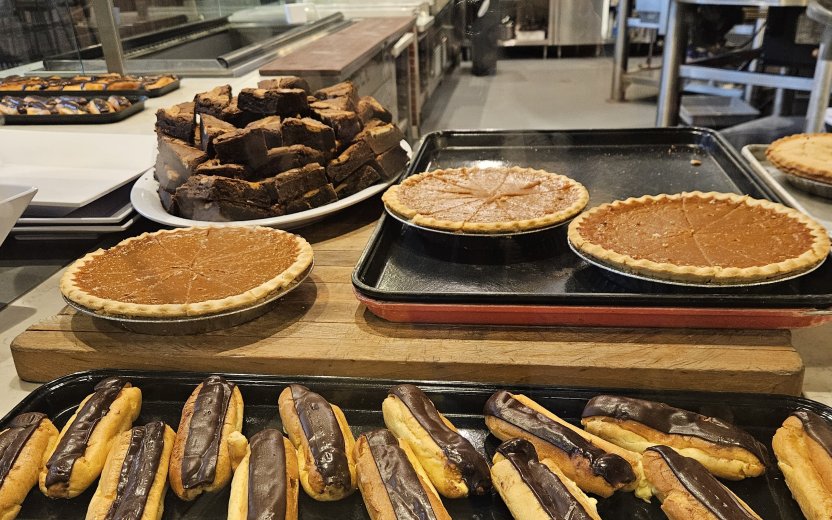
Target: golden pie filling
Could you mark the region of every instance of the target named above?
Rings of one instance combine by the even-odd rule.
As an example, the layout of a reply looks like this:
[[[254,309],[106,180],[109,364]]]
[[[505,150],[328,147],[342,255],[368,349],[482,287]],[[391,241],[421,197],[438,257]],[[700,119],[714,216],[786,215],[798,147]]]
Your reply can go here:
[[[601,262],[631,272],[661,279],[722,283],[751,282],[783,277],[811,269],[827,257],[830,246],[827,231],[805,215],[779,204],[731,194],[693,192],[674,195],[648,196],[605,204],[592,209],[575,219],[570,225],[569,240],[579,250]]]
[[[527,230],[550,226],[567,220],[581,211],[589,200],[587,190],[579,183],[565,176],[528,168],[468,168],[437,170],[409,177],[399,185],[391,187],[382,197],[388,209],[415,224],[437,229],[478,233],[486,233]]]
[[[766,152],[767,158],[779,169],[786,173],[815,179],[823,182],[832,183],[832,134],[826,133],[819,133],[815,134],[800,134],[786,137],[778,140],[771,144]]]
[[[180,229],[146,234],[123,241],[111,249],[96,251],[75,262],[61,280],[61,290],[68,299],[99,312],[118,315],[167,317],[211,314],[250,306],[287,286],[309,267],[312,261],[312,247],[300,237],[283,231],[259,227],[209,227]]]

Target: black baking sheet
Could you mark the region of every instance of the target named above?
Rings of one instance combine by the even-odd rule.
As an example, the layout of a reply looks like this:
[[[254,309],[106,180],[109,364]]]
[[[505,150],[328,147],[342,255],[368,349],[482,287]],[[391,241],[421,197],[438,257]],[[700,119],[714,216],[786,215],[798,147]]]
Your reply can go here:
[[[3,115],[5,123],[10,125],[15,124],[23,125],[34,124],[105,124],[117,122],[125,119],[143,110],[146,97],[132,98],[127,98],[132,102],[131,106],[117,112],[105,114],[81,114],[65,115],[61,114],[39,115]],[[102,97],[102,95],[94,95],[78,96],[87,98],[96,97]]]
[[[6,90],[0,89],[0,96],[13,96],[17,97],[34,96],[46,97],[63,96],[71,96],[84,97],[97,96],[97,97],[114,95],[127,96],[142,96],[152,98],[160,97],[177,89],[180,87],[180,80],[177,79],[173,82],[158,89],[107,90]]]
[[[581,260],[567,247],[566,226],[513,238],[454,237],[421,231],[385,215],[375,230],[352,276],[355,289],[372,299],[389,302],[526,305],[567,305],[673,307],[825,308],[832,305],[832,261],[828,261],[815,272],[791,281],[749,288],[689,288],[634,280],[606,272]],[[780,202],[775,193],[757,179],[733,148],[714,131],[694,128],[563,131],[441,131],[425,136],[405,176],[440,168],[471,166],[526,166],[564,174],[584,184],[591,194],[587,208],[615,200],[644,195],[698,190],[742,193]]]
[[[195,387],[208,374],[100,371],[70,375],[44,385],[31,394],[0,422],[0,430],[17,414],[29,411],[45,412],[61,428],[82,399],[92,391],[96,382],[109,375],[126,375],[143,393],[143,404],[137,425],[161,419],[175,430],[185,401]],[[245,404],[244,435],[250,436],[266,427],[281,428],[276,399],[285,386],[292,383],[304,384],[342,408],[355,434],[384,425],[380,409],[388,388],[398,382],[347,378],[228,375],[228,379],[239,384]],[[424,390],[437,406],[477,448],[491,456],[499,441],[486,431],[482,416],[483,404],[498,387],[526,394],[568,421],[577,424],[586,401],[602,391],[595,389],[515,386],[511,388],[465,383],[413,382]],[[811,400],[785,396],[622,390],[605,392],[656,400],[733,422],[768,446],[775,430],[790,413],[797,409],[809,409],[832,421],[832,409]],[[764,476],[726,484],[766,520],[798,520],[803,518],[775,466]],[[18,519],[23,520],[82,519],[94,490],[94,484],[87,492],[72,500],[50,500],[35,489],[28,495]],[[226,519],[228,488],[214,495],[205,495],[191,503],[180,501],[168,490],[165,505],[164,519]],[[628,493],[618,493],[608,499],[599,499],[599,514],[606,520],[665,520],[656,499],[649,505]],[[359,492],[342,501],[327,503],[314,501],[300,491],[300,520],[368,519]],[[442,499],[454,520],[511,519],[510,514],[497,494],[470,499]]]

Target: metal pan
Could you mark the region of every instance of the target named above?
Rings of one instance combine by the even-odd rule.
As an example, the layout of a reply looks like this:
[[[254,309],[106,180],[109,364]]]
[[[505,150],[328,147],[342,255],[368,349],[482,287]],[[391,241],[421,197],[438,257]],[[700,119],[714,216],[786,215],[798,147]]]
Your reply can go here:
[[[14,96],[18,97],[33,96],[73,96],[82,97],[119,95],[127,97],[136,96],[141,96],[151,98],[160,97],[177,89],[180,87],[180,80],[178,79],[173,82],[160,88],[150,89],[116,90],[43,90],[39,91],[33,90],[4,90],[0,89],[0,96]]]
[[[826,183],[803,177],[792,174],[787,174],[786,179],[789,183],[802,190],[825,198],[832,199],[832,184]]]
[[[53,124],[107,124],[121,121],[143,110],[146,98],[141,96],[140,98],[129,98],[132,104],[125,109],[114,113],[104,114],[50,115],[4,115],[6,125]],[[78,96],[81,97],[102,97],[100,96]]]

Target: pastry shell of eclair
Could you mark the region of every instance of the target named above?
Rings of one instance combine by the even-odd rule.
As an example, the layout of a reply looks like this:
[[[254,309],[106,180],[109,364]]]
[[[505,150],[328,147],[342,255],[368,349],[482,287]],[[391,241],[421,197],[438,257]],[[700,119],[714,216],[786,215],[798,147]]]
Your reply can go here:
[[[419,460],[422,467],[440,494],[449,498],[460,498],[468,496],[470,491],[459,469],[450,461],[440,447],[412,414],[407,406],[396,395],[390,395],[382,402],[382,409],[385,425],[398,438],[405,441]],[[443,415],[437,411],[442,421],[453,431],[457,432],[456,427]]]
[[[322,476],[318,470],[302,427],[296,410],[291,387],[287,387],[281,393],[278,399],[280,417],[285,431],[297,451],[297,457],[300,481],[303,488],[308,495],[316,500],[323,501],[334,501],[339,500],[353,493],[356,488],[356,464],[354,452],[355,440],[343,411],[337,405],[329,403],[341,430],[345,445],[345,451],[349,469],[350,479],[350,485],[348,489],[333,486],[327,487]]]
[[[237,445],[245,444],[245,455],[235,470],[232,481],[227,520],[246,520],[248,513],[249,470],[251,451],[248,443],[241,433],[235,431],[231,436],[231,442]],[[294,446],[287,438],[283,436],[283,445],[285,457],[286,472],[286,511],[285,518],[276,518],[273,520],[297,520],[298,514],[299,478],[298,462]]]
[[[653,493],[662,503],[661,508],[670,520],[718,520],[717,516],[712,513],[693,496],[678,479],[659,453],[647,450],[642,457],[645,472],[648,477],[652,487]],[[736,496],[737,501],[746,509],[753,518],[762,520],[747,504]]]
[[[639,453],[654,445],[665,445],[673,448],[682,455],[695,459],[705,466],[715,476],[730,480],[741,480],[747,477],[755,477],[764,474],[767,466],[756,455],[741,447],[719,445],[694,436],[669,434],[656,430],[636,421],[615,419],[610,417],[595,416],[582,419],[582,423],[587,431],[625,449]]]
[[[514,518],[526,520],[551,520],[550,515],[544,510],[535,494],[523,480],[521,476],[512,463],[501,454],[496,452],[491,468],[492,480],[496,488],[511,512]],[[564,485],[572,496],[579,502],[590,517],[594,520],[602,520],[597,512],[596,500],[588,496],[551,461],[544,459],[539,462],[546,466]]]
[[[790,415],[775,433],[772,444],[778,462],[778,466],[785,476],[786,483],[807,520],[829,520],[832,516],[832,459],[825,449],[807,434],[800,419]]]
[[[636,478],[633,482],[627,485],[614,486],[607,482],[604,478],[593,473],[587,460],[583,456],[571,457],[556,446],[510,423],[494,416],[486,415],[485,420],[488,429],[498,438],[503,441],[518,438],[526,439],[533,444],[541,460],[548,459],[555,463],[568,478],[576,483],[583,490],[604,497],[610,497],[616,490],[634,491],[637,497],[648,501],[651,495],[649,485],[644,476],[640,454],[624,449],[576,427],[563,420],[523,394],[512,394],[513,398],[532,409],[548,417],[573,431],[595,446],[608,453],[618,455],[628,462],[632,468]]]
[[[142,401],[141,390],[127,382],[110,406],[106,415],[95,425],[84,453],[74,462],[68,483],[58,482],[47,489],[45,482],[48,470],[45,466],[41,469],[39,477],[39,486],[42,492],[51,498],[74,498],[86,490],[100,475],[113,442],[123,432],[129,430],[140,413]],[[49,460],[58,444],[76,418],[78,412],[94,394],[90,394],[81,402],[73,415],[62,429],[55,444],[46,457],[45,461]]]
[[[120,434],[115,440],[108,456],[96,490],[90,502],[86,516],[86,520],[100,520],[106,517],[116,497],[122,466],[131,442],[132,430],[128,430]],[[164,444],[154,480],[146,500],[141,520],[161,520],[164,508],[164,499],[167,488],[167,477],[169,464],[175,440],[175,432],[166,424],[164,430]]]
[[[393,507],[366,437],[362,435],[358,439],[355,445],[355,454],[358,485],[366,508],[371,520],[398,520]],[[437,520],[451,520],[451,517],[445,508],[437,491],[432,484],[427,474],[408,444],[398,439],[399,446],[403,450],[415,472],[429,500]]]
[[[212,492],[220,490],[230,482],[234,469],[245,454],[245,444],[239,445],[232,440],[231,434],[242,430],[244,415],[244,404],[242,396],[238,387],[234,385],[229,401],[223,423],[214,479],[211,483],[197,486],[189,489],[185,489],[182,482],[182,462],[189,432],[191,419],[194,411],[195,402],[204,383],[200,383],[194,390],[184,405],[179,425],[177,431],[169,469],[169,479],[170,487],[179,498],[189,501],[194,499],[204,492]]]
[[[23,502],[30,491],[38,482],[39,475],[55,445],[59,434],[58,430],[48,418],[44,417],[22,448],[0,487],[0,520],[10,520],[16,517],[20,510]]]

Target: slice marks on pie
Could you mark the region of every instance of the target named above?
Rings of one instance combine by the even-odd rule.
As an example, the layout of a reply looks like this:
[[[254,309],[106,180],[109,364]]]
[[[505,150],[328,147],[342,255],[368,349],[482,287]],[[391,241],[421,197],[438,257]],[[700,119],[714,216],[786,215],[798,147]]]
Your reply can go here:
[[[66,298],[97,313],[119,316],[167,318],[210,315],[250,307],[274,295],[289,286],[311,266],[313,258],[312,248],[302,237],[283,231],[262,227],[229,226],[225,227],[200,227],[158,231],[126,239],[110,249],[91,252],[71,265],[61,279],[60,288]]]
[[[589,196],[584,186],[569,177],[536,169],[516,167],[492,168],[478,168],[474,167],[436,170],[411,176],[386,191],[382,198],[388,211],[416,225],[439,230],[480,234],[517,232],[542,228],[564,222],[579,213],[587,204]]]
[[[767,149],[766,156],[771,163],[785,173],[818,181],[832,184],[832,133],[816,133],[814,134],[798,134],[782,138],[773,142]]]
[[[690,192],[671,195],[644,196],[600,205],[581,214],[569,224],[568,239],[577,250],[600,263],[627,272],[659,280],[712,284],[741,284],[776,280],[811,270],[825,260],[830,250],[830,240],[825,228],[804,214],[777,203],[734,194]]]

